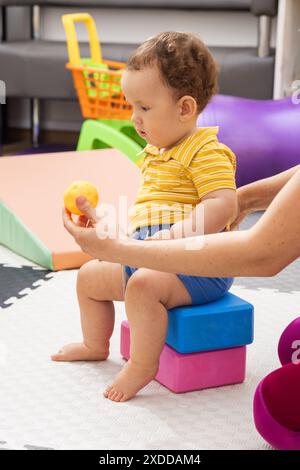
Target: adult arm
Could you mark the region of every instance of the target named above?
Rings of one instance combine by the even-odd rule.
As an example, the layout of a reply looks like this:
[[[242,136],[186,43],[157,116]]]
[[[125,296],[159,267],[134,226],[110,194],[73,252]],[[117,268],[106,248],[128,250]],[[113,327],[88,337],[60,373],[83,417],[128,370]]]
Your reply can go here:
[[[238,189],[239,215],[233,224],[233,228],[239,224],[249,213],[267,209],[270,204],[278,193],[298,170],[300,170],[300,165],[298,165],[274,176],[257,181],[241,187]]]
[[[293,261],[300,256],[300,169],[294,169],[274,180],[277,188],[272,190],[272,194],[278,193],[263,216],[251,229],[246,231],[221,233],[190,238],[165,241],[147,241],[98,239],[94,228],[78,228],[71,220],[69,215],[64,211],[64,224],[84,251],[99,259],[172,273],[183,273],[192,275],[229,277],[248,276],[272,276],[276,274]],[[192,246],[191,241],[197,241],[202,247]],[[284,180],[289,182],[280,190],[284,184]],[[273,196],[269,192],[269,200]]]

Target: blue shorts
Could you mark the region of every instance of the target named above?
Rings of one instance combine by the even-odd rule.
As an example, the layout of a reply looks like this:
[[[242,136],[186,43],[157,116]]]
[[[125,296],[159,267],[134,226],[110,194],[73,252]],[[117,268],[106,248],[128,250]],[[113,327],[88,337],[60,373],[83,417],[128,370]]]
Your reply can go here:
[[[177,274],[178,277],[182,282],[191,296],[192,301],[192,305],[197,305],[207,303],[221,298],[230,288],[233,283],[234,278],[210,277],[191,276],[183,274]],[[146,237],[154,235],[157,231],[170,228],[170,225],[163,224],[161,225],[155,225],[148,227],[139,227],[130,237],[139,240],[144,240]],[[128,266],[124,266],[128,279],[138,268]]]

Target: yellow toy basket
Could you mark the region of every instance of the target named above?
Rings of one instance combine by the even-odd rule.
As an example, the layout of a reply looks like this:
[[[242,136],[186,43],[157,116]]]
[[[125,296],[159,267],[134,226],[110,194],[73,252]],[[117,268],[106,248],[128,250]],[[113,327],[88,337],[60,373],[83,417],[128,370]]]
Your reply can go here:
[[[101,48],[94,20],[88,13],[76,13],[62,16],[62,21],[66,32],[69,61],[66,65],[67,69],[71,70],[81,109],[82,114],[84,118],[126,120],[130,119],[132,112],[132,108],[126,100],[121,90],[121,81],[122,71],[125,67],[125,63],[107,60],[103,60],[102,55]],[[75,27],[75,22],[83,22],[88,30],[90,50],[91,58],[81,58]]]

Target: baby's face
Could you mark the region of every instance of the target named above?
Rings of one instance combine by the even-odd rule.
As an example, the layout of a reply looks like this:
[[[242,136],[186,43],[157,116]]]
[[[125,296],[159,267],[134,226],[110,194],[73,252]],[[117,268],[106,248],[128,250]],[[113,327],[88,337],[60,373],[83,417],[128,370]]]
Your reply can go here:
[[[125,70],[122,77],[122,89],[126,98],[133,108],[132,120],[137,131],[147,142],[159,148],[169,148],[180,140],[185,131],[180,118],[180,107],[174,97],[170,88],[164,84],[156,67],[148,67],[139,71],[131,71]]]

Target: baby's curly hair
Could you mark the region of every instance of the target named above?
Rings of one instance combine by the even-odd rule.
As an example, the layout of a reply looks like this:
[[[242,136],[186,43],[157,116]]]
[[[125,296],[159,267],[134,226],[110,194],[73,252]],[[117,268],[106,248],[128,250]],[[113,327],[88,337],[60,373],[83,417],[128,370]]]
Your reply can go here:
[[[160,72],[162,79],[174,92],[175,99],[178,99],[185,95],[191,96],[196,100],[198,113],[201,113],[212,97],[218,90],[218,66],[210,51],[202,41],[195,35],[191,33],[173,32],[162,32],[155,36],[148,39],[138,47],[130,57],[126,65],[126,70],[141,70],[148,66],[156,65]]]

